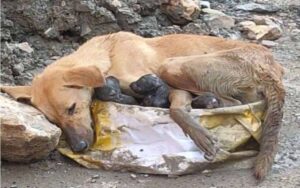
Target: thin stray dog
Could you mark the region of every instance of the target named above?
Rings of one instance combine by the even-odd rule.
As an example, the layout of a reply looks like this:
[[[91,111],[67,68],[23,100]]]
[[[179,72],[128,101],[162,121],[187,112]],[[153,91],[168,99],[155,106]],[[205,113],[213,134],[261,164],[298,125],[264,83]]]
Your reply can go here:
[[[90,108],[94,88],[104,86],[106,77],[113,76],[120,80],[121,91],[128,94],[134,94],[129,85],[145,74],[158,74],[165,82],[177,89],[170,92],[170,116],[194,141],[197,146],[206,153],[207,158],[213,160],[217,149],[209,132],[192,119],[188,112],[192,100],[190,92],[195,94],[203,92],[212,92],[218,94],[225,106],[238,102],[233,95],[252,101],[259,91],[263,92],[267,102],[267,108],[261,142],[260,151],[255,166],[255,176],[259,179],[263,179],[266,175],[272,164],[278,143],[278,134],[280,127],[283,113],[282,108],[284,101],[285,91],[282,84],[283,68],[275,62],[269,50],[259,45],[207,36],[178,34],[152,38],[144,38],[128,32],[120,32],[113,34],[95,37],[84,44],[75,52],[58,60],[49,66],[39,75],[34,78],[31,86],[2,86],[0,90],[19,100],[26,100],[45,114],[48,119],[61,127],[67,137],[72,150],[77,152],[86,150],[93,142],[94,138]],[[208,64],[214,68],[207,67]],[[230,74],[233,70],[235,74]]]

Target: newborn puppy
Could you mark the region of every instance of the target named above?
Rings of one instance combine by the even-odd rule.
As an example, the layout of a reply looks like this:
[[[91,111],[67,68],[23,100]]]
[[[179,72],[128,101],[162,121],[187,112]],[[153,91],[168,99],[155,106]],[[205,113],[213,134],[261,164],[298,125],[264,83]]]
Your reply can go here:
[[[168,108],[170,105],[168,98],[169,94],[169,88],[167,84],[163,82],[160,78],[153,74],[148,74],[143,76],[136,81],[130,84],[130,88],[136,93],[141,95],[144,96],[141,105],[146,106]]]
[[[191,104],[192,108],[209,109],[223,107],[224,105],[222,101],[214,94],[210,92],[204,92],[194,98],[193,99]]]
[[[110,76],[106,78],[106,85],[102,87],[95,88],[94,91],[94,97],[97,99],[104,101],[110,101],[119,103],[124,104],[131,104],[133,105],[138,104],[136,100],[131,96],[125,95],[121,93],[120,84],[119,85],[119,80],[112,76]]]

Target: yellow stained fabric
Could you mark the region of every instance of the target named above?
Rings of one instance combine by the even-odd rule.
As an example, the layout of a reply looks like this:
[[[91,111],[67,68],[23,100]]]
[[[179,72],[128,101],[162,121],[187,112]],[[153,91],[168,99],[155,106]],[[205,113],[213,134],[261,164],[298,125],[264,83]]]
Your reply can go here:
[[[263,101],[258,102],[247,105],[206,110],[192,110],[191,114],[199,120],[200,125],[206,127],[218,140],[218,145],[221,149],[214,162],[219,162],[231,158],[239,158],[256,155],[256,151],[240,151],[236,152],[235,150],[248,142],[251,137],[258,141],[260,137],[262,128],[261,125],[265,106]],[[112,119],[110,109],[110,105],[116,105],[115,109],[122,108],[126,108],[133,113],[138,110],[141,111],[153,110],[154,108],[133,107],[129,106],[97,101],[94,101],[92,105],[92,113],[95,124],[94,130],[95,128],[96,141],[89,151],[83,154],[77,154],[72,152],[66,144],[58,149],[62,154],[74,160],[80,164],[88,168],[101,168],[105,162],[113,163],[112,152],[117,148],[126,146],[126,142],[122,143],[122,133],[116,124],[117,120]],[[168,113],[168,110],[164,110],[162,114]]]

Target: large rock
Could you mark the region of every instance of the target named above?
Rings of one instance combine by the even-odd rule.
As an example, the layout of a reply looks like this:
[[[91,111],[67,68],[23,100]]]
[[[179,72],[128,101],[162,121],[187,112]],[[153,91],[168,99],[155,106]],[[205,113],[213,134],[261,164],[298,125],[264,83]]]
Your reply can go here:
[[[47,156],[57,145],[61,134],[61,130],[57,127],[49,122],[39,111],[32,107],[15,101],[7,97],[4,97],[1,93],[0,98],[0,111],[1,129],[0,133],[1,137],[1,158],[5,160],[19,162],[29,162],[33,160],[41,159]]]
[[[240,22],[239,25],[240,28],[248,39],[253,40],[275,40],[281,37],[282,33],[282,32],[281,28],[277,25],[276,24],[266,25],[256,25],[254,22],[250,21],[243,21],[245,22]]]
[[[200,9],[198,0],[164,0],[161,2],[163,2],[161,6],[162,11],[167,15],[173,23],[178,24],[185,24],[194,20],[198,18],[200,13]]]
[[[228,29],[232,28],[235,24],[235,20],[231,17],[226,15],[209,15],[208,17],[204,18],[204,19],[211,29],[217,29],[224,28]]]

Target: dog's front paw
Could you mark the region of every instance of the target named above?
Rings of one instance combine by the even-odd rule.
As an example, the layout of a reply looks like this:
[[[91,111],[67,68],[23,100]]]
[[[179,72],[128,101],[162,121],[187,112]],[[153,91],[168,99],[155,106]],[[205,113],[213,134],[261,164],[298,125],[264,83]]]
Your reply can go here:
[[[272,162],[270,158],[270,157],[265,154],[261,154],[263,155],[258,155],[255,165],[254,170],[254,177],[260,182],[264,180],[267,175],[269,170],[271,167]]]

